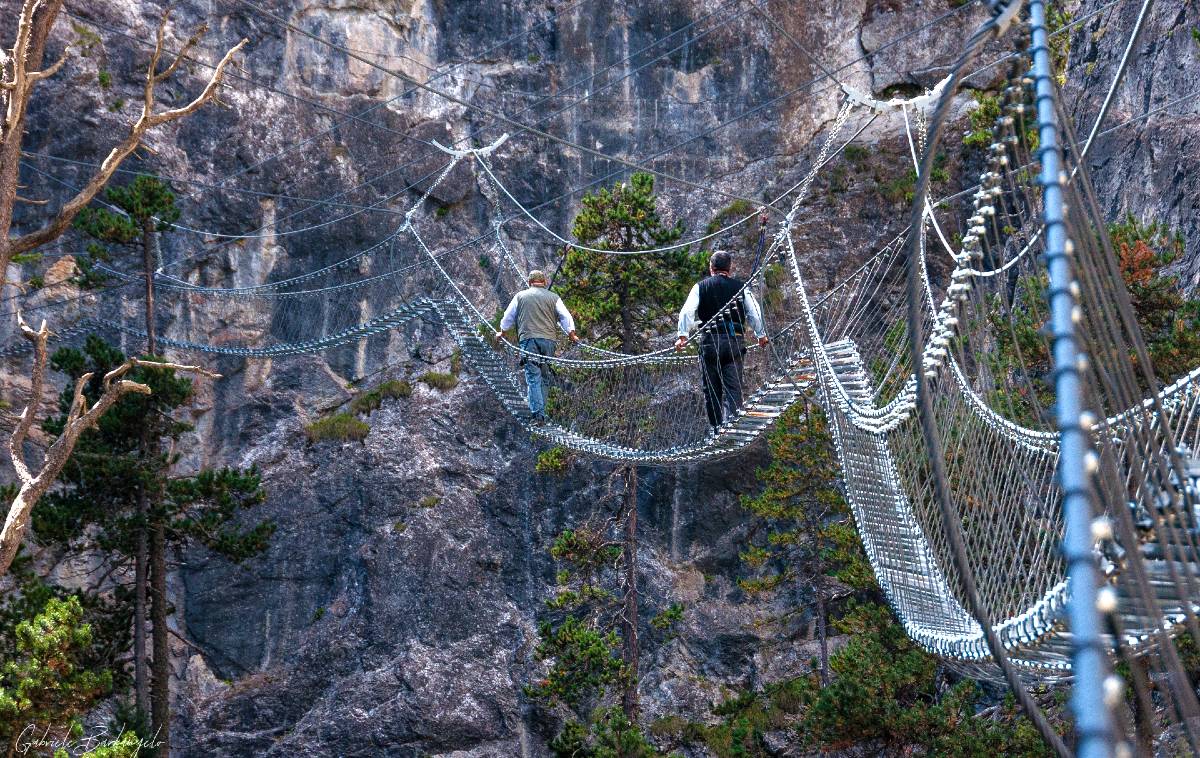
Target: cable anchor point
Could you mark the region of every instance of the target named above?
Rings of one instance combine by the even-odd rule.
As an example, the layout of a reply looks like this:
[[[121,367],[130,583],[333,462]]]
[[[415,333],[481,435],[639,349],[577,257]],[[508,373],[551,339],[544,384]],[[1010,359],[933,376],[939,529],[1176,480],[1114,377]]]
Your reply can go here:
[[[433,146],[456,159],[461,159],[470,156],[485,157],[489,155],[507,141],[510,135],[508,133],[504,133],[495,141],[489,145],[479,148],[469,148],[460,150],[445,146],[440,143],[435,139],[430,141]]]
[[[857,89],[846,84],[842,84],[842,89],[849,101],[856,104],[877,112],[882,112],[893,109],[900,108],[926,109],[936,103],[951,80],[948,74],[924,94],[911,98],[894,98],[884,101],[878,100]]]

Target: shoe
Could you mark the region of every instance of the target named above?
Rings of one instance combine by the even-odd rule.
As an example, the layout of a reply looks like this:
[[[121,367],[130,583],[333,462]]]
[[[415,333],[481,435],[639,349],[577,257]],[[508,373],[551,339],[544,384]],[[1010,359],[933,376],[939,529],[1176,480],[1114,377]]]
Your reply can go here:
[[[539,427],[544,426],[548,423],[548,418],[543,412],[538,414],[534,414],[532,417],[531,423],[535,426]]]

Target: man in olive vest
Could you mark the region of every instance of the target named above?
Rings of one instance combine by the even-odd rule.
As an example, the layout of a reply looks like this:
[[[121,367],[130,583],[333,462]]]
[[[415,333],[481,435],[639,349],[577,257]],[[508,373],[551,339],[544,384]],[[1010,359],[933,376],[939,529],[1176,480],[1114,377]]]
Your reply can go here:
[[[731,420],[742,404],[742,372],[745,349],[744,324],[748,321],[761,347],[768,343],[758,302],[742,280],[731,276],[732,256],[726,251],[715,251],[710,258],[710,275],[692,288],[679,315],[676,349],[681,350],[687,344],[690,332],[694,326],[712,321],[700,337],[701,376],[707,416],[715,434],[722,423]]]
[[[555,324],[574,342],[579,342],[572,316],[559,296],[547,289],[547,278],[541,270],[532,270],[528,277],[529,287],[514,296],[503,315],[497,337],[516,326],[519,346],[526,353],[523,362],[529,408],[535,423],[541,424],[546,422],[545,408],[547,393],[543,362],[534,356],[554,356],[556,349]]]

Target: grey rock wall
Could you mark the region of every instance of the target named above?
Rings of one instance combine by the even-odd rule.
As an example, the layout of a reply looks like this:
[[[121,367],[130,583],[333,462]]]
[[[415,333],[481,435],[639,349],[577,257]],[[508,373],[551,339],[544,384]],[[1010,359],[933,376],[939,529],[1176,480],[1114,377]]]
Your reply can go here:
[[[1159,221],[1179,231],[1184,236],[1186,251],[1176,268],[1184,284],[1194,292],[1200,283],[1200,117],[1198,92],[1200,56],[1200,11],[1194,3],[1153,4],[1138,43],[1129,59],[1128,74],[1116,91],[1111,111],[1087,161],[1095,180],[1097,200],[1110,219],[1132,214],[1142,222]],[[1072,45],[1071,62],[1090,95],[1074,110],[1082,138],[1089,133],[1116,66],[1122,55],[1141,3],[1122,4],[1090,21]],[[1154,110],[1150,119],[1141,115]]]

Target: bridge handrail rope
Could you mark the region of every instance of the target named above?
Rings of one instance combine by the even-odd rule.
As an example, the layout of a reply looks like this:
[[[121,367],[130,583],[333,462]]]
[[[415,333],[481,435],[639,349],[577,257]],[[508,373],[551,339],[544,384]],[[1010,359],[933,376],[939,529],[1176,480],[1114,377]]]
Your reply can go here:
[[[498,340],[513,355],[537,360],[548,365],[556,365],[585,368],[597,368],[660,362],[672,363],[692,360],[692,356],[677,356],[673,347],[634,355],[617,354],[610,358],[599,360],[588,360],[569,358],[558,356],[547,356],[527,351],[505,338]],[[408,229],[418,241],[420,246],[461,300],[464,307],[475,315],[477,325],[489,330],[493,329],[491,323],[466,295],[458,287],[453,277],[438,263],[435,255],[426,245],[417,230],[409,224]],[[727,314],[733,305],[732,301],[708,321],[698,327],[698,333],[707,332],[723,316]],[[474,151],[464,151],[464,157]],[[515,260],[511,265],[516,269]],[[603,350],[593,347],[594,350]]]
[[[281,288],[317,278],[330,272],[347,267],[392,241],[409,228],[413,213],[424,205],[432,194],[449,175],[455,167],[466,155],[455,157],[442,168],[440,172],[417,199],[408,205],[408,210],[401,212],[405,220],[396,230],[386,237],[366,248],[326,266],[295,276],[273,282],[245,287],[226,288],[204,287],[170,277],[155,278],[164,286],[195,291],[227,295],[248,295],[262,293],[274,293],[274,296],[290,296],[299,293],[277,293]],[[106,273],[122,276],[123,274],[107,267],[103,267]],[[352,282],[334,287],[352,286]],[[325,288],[308,292],[322,292]]]

